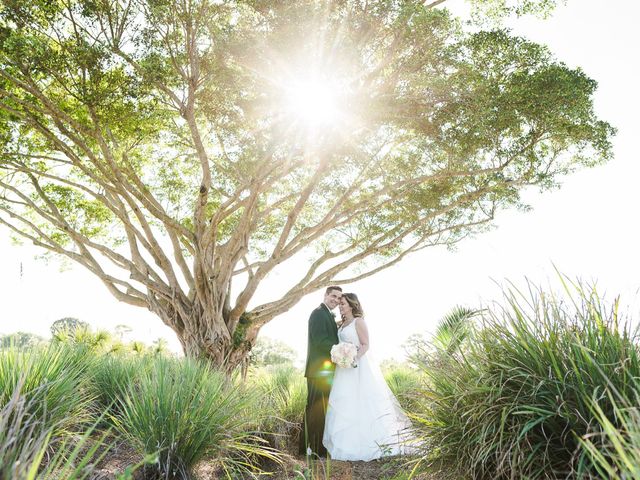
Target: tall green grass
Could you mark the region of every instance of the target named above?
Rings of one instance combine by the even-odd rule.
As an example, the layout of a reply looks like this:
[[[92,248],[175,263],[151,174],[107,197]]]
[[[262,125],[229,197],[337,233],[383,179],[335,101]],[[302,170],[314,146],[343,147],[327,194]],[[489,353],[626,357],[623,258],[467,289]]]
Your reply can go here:
[[[68,436],[57,440],[52,434],[61,431],[58,424],[62,420],[44,415],[43,404],[47,404],[48,386],[45,382],[30,391],[28,397],[24,395],[24,378],[21,378],[8,399],[0,409],[0,478],[15,480],[32,480],[37,478],[73,480],[80,480],[95,478],[95,466],[109,450],[110,446],[103,442],[104,437],[92,438],[94,431],[92,426],[72,437]]]
[[[193,469],[198,462],[206,457],[215,458],[219,466],[229,477],[236,471],[255,469],[255,456],[265,456],[276,459],[274,452],[261,445],[251,428],[255,423],[255,400],[250,393],[234,382],[200,362],[186,359],[179,361],[157,357],[150,366],[142,371],[135,385],[129,388],[120,405],[121,411],[114,419],[120,433],[143,455],[157,453],[158,460],[155,465],[146,467],[147,475],[158,478],[173,478],[188,479],[193,477]]]
[[[419,401],[418,393],[422,388],[423,381],[422,374],[419,370],[410,367],[406,364],[398,364],[386,367],[383,371],[385,379],[392,392],[397,399],[403,409],[407,412],[413,411],[416,407]]]
[[[297,450],[298,437],[301,433],[301,425],[306,403],[306,382],[302,373],[290,365],[274,365],[273,366],[257,368],[253,373],[249,383],[256,386],[259,396],[259,409],[265,413],[260,419],[259,429],[268,440],[271,445],[280,450]]]
[[[614,387],[623,398],[634,398],[637,391],[635,379],[640,378],[640,365],[636,332],[621,324],[616,303],[608,307],[599,298],[595,290],[573,285],[567,287],[568,297],[558,298],[533,287],[525,294],[514,289],[506,293],[504,304],[482,312],[468,327],[464,338],[453,350],[435,345],[416,360],[428,379],[428,386],[416,411],[425,450],[423,461],[443,465],[450,475],[479,479],[512,479],[583,478],[598,477],[593,453],[603,446],[602,431],[623,429],[623,419],[608,393]],[[592,449],[584,448],[583,438],[590,438]]]
[[[108,410],[113,414],[120,413],[122,402],[128,391],[135,390],[138,380],[143,376],[143,372],[151,368],[154,361],[154,357],[129,354],[122,352],[115,353],[98,356],[90,373],[89,371],[92,388],[95,393],[96,402],[100,411]]]
[[[21,393],[23,381],[19,381],[13,391],[5,393],[0,414],[0,478],[4,479],[17,478],[33,478],[37,472],[47,447],[51,434],[43,419],[37,417],[34,412],[36,408],[33,404],[40,399],[34,394],[29,402]]]
[[[640,393],[635,395],[633,399],[622,398],[616,391],[609,393],[611,403],[616,421],[610,420],[598,401],[593,401],[593,413],[601,429],[600,433],[588,435],[581,439],[581,443],[584,449],[593,461],[594,468],[600,477],[612,480],[626,480],[640,478]]]
[[[0,406],[7,405],[16,391],[26,399],[25,414],[31,416],[38,421],[44,422],[45,428],[52,428],[53,438],[59,438],[85,428],[87,424],[92,422],[94,416],[89,408],[93,399],[89,386],[87,373],[93,362],[93,358],[83,349],[57,345],[50,345],[45,348],[19,349],[8,349],[0,352]]]

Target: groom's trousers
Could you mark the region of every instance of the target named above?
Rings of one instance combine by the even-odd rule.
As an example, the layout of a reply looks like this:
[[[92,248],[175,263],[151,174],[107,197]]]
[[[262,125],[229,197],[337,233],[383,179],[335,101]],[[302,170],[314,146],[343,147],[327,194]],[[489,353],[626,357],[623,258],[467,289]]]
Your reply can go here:
[[[322,442],[324,431],[325,419],[331,385],[333,375],[328,376],[314,377],[307,377],[307,402],[305,410],[305,417],[303,421],[300,442],[300,453],[304,455],[308,452],[308,448],[315,454],[319,456],[326,456],[327,451]]]

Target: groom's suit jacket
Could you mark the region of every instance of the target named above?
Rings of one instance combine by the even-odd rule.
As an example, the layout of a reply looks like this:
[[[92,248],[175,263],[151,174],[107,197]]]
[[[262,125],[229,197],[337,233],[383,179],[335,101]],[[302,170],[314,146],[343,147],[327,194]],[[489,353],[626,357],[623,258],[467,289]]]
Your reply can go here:
[[[308,342],[307,357],[305,369],[305,377],[320,377],[332,375],[335,368],[335,366],[331,361],[330,351],[332,346],[338,343],[338,329],[333,315],[325,304],[323,303],[312,312],[309,319],[308,332]]]

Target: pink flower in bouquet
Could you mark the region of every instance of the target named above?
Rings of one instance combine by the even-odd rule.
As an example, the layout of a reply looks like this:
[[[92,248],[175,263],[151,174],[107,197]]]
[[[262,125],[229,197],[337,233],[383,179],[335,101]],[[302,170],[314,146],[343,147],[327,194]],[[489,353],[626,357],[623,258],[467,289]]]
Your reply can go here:
[[[356,345],[348,342],[341,342],[331,348],[331,360],[338,366],[344,368],[352,367],[356,365],[356,361],[357,349]]]

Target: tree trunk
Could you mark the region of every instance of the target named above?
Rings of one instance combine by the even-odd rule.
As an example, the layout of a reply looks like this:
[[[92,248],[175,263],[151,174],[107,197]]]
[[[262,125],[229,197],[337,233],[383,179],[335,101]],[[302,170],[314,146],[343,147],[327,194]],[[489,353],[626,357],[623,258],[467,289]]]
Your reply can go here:
[[[176,333],[186,357],[205,360],[217,369],[229,373],[240,367],[245,374],[248,363],[248,356],[257,338],[259,328],[252,323],[250,315],[246,313],[241,315],[237,322],[232,322],[222,311],[212,312],[198,304],[197,300],[189,306],[174,299],[172,301],[154,302],[151,310],[155,313]],[[233,331],[229,331],[229,325],[236,325]]]

